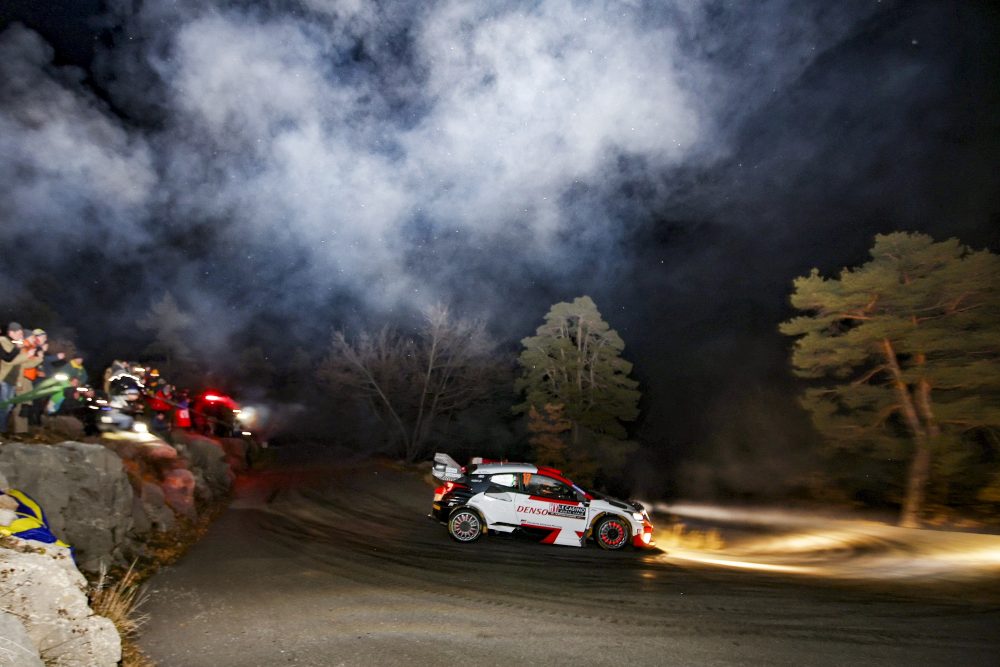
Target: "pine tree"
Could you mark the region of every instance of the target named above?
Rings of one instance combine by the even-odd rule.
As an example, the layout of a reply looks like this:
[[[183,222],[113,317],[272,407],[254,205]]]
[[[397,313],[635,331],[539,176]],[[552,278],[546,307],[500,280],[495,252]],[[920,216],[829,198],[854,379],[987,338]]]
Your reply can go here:
[[[531,435],[529,441],[534,451],[536,462],[543,465],[564,468],[566,464],[566,443],[563,435],[571,429],[571,424],[564,416],[564,406],[558,404],[546,403],[540,410],[534,406],[530,407],[528,414],[528,430]]]
[[[919,525],[934,457],[990,433],[994,439],[1000,420],[1000,258],[987,251],[973,252],[954,239],[938,242],[923,234],[896,233],[876,236],[870,261],[855,269],[843,269],[837,279],[822,278],[816,270],[795,280],[791,305],[807,313],[781,324],[781,332],[797,337],[792,360],[797,375],[817,382],[804,393],[803,402],[818,429],[836,448],[866,450],[875,455],[909,458],[901,516],[902,525]]]
[[[515,385],[516,391],[525,393],[525,401],[514,408],[515,412],[526,413],[550,404],[562,406],[570,426],[568,448],[565,455],[567,473],[575,469],[584,481],[596,467],[587,460],[598,460],[606,467],[620,464],[626,451],[635,445],[626,441],[627,433],[623,423],[635,420],[638,416],[639,384],[629,377],[633,365],[621,357],[624,341],[604,320],[590,296],[581,296],[572,301],[554,304],[535,335],[522,340],[523,350],[519,358],[521,374]]]

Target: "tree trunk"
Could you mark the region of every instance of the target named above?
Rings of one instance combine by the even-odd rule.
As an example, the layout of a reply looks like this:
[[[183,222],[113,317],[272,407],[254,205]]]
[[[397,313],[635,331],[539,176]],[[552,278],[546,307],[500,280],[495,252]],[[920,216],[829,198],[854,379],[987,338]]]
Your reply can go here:
[[[922,423],[910,389],[902,378],[902,373],[891,341],[887,338],[881,342],[887,366],[893,378],[893,385],[896,390],[905,422],[914,440],[915,448],[907,476],[906,493],[900,517],[900,525],[907,527],[918,527],[923,506],[926,485],[929,474],[930,462],[930,446],[926,429]]]
[[[930,473],[933,444],[937,441],[940,434],[940,428],[933,413],[930,396],[931,390],[930,383],[924,378],[918,382],[915,394],[915,404],[924,425],[926,435],[916,441],[916,448],[907,479],[907,492],[901,516],[901,525],[905,527],[919,527],[921,513],[925,499],[925,492]]]
[[[921,524],[921,515],[925,498],[925,491],[930,472],[931,450],[930,444],[926,436],[915,438],[915,451],[908,472],[906,493],[900,518],[901,527],[918,528]]]

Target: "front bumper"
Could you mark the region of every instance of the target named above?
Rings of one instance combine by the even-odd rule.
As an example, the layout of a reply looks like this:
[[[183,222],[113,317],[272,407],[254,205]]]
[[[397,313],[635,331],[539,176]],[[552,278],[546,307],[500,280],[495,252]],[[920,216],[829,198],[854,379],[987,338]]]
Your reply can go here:
[[[653,525],[647,521],[644,521],[641,531],[634,535],[632,539],[632,543],[634,547],[642,549],[655,547],[655,543],[653,539]]]

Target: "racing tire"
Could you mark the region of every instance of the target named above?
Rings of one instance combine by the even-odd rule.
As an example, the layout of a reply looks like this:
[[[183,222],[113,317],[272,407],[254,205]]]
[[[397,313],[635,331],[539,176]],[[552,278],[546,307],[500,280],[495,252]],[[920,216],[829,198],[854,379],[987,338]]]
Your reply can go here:
[[[629,542],[630,534],[629,523],[623,519],[615,515],[610,515],[601,518],[594,527],[593,532],[594,539],[601,548],[607,550],[619,550],[625,547]]]
[[[471,543],[476,541],[483,535],[483,524],[482,519],[477,512],[463,507],[455,509],[451,514],[448,521],[448,532],[453,539],[461,543]]]

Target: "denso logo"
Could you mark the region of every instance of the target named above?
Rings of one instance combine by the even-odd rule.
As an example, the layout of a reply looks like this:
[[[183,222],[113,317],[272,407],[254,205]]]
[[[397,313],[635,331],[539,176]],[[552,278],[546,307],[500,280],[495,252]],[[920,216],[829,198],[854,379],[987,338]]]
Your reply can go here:
[[[518,506],[516,511],[520,513],[524,513],[542,515],[548,515],[549,511],[544,509],[535,507],[527,506]]]

